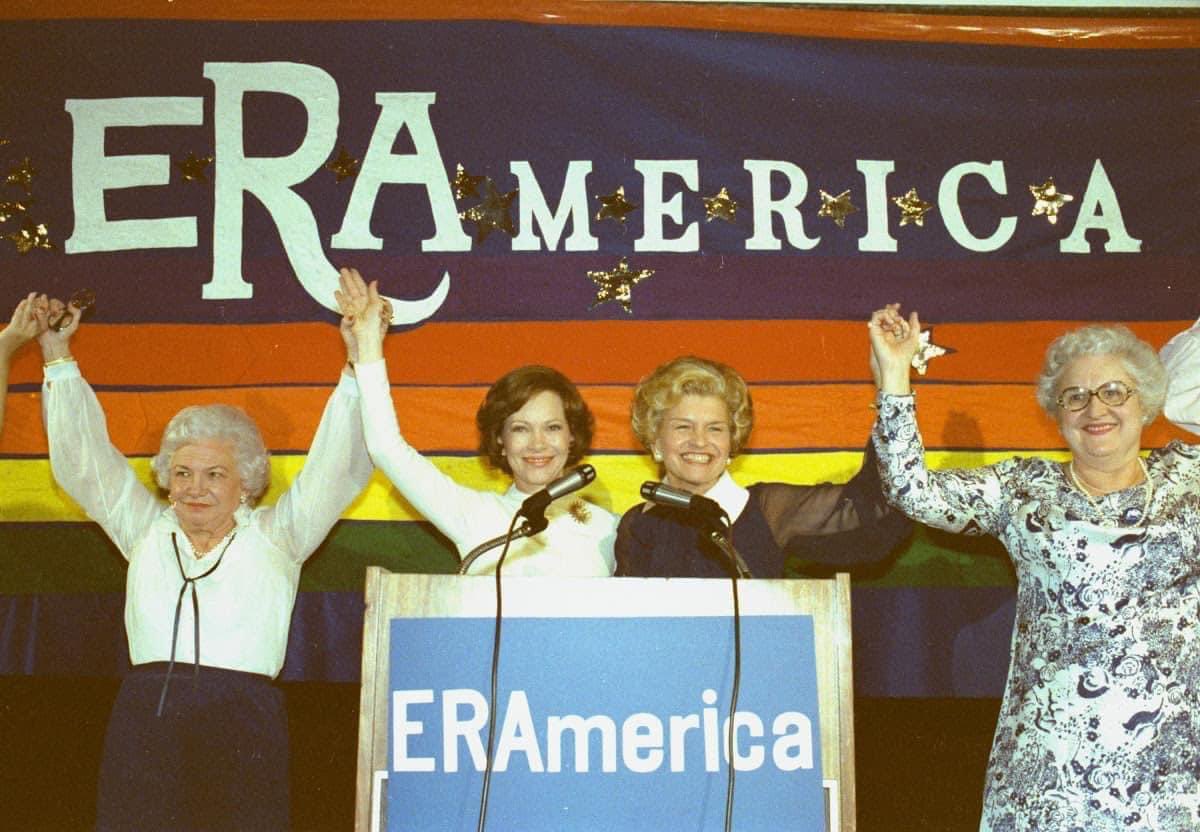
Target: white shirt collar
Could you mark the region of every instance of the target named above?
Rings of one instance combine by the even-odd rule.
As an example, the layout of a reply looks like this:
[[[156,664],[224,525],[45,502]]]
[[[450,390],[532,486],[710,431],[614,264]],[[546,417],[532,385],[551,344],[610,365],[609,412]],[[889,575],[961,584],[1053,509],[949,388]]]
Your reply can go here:
[[[715,501],[728,515],[731,522],[735,522],[740,516],[749,501],[749,493],[747,489],[737,484],[726,470],[718,480],[703,496]]]

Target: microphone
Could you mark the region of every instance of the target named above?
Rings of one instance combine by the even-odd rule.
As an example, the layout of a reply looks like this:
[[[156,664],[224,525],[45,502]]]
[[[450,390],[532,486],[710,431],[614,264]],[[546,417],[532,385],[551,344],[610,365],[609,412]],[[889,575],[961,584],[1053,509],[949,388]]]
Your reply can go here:
[[[706,497],[674,488],[663,483],[652,481],[643,482],[640,492],[642,497],[647,500],[658,504],[677,508],[711,518],[719,519],[725,516],[724,510],[714,501]]]
[[[531,519],[542,514],[551,502],[561,497],[579,490],[591,483],[597,477],[594,467],[588,464],[579,466],[570,472],[561,476],[539,491],[530,496],[524,501],[518,513]]]

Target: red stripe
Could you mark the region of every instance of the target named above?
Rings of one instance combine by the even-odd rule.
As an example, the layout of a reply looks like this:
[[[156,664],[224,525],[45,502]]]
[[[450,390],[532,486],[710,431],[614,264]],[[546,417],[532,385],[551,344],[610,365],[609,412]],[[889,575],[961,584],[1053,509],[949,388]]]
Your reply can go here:
[[[1101,49],[1195,48],[1200,42],[1200,22],[1192,17],[1033,17],[875,12],[829,9],[801,9],[769,5],[697,3],[609,2],[602,0],[345,0],[335,3],[317,3],[310,0],[240,0],[236,3],[201,0],[9,0],[0,7],[0,19],[120,19],[294,21],[349,20],[499,20],[531,23],[682,28],[771,33],[826,38]]]
[[[244,407],[259,423],[269,448],[299,451],[308,448],[329,392],[329,387],[285,387],[98,394],[115,444],[127,455],[149,455],[156,452],[163,427],[174,413],[188,404],[223,402]],[[920,421],[927,444],[932,448],[1045,449],[1065,447],[1053,422],[1036,407],[1031,386],[943,384],[920,387]],[[864,445],[873,420],[873,388],[870,384],[760,385],[752,389],[757,419],[748,450],[857,449]],[[418,449],[471,454],[477,443],[474,415],[485,390],[481,387],[405,387],[392,390],[398,416],[407,439]],[[641,451],[629,427],[630,385],[597,387],[583,386],[581,391],[596,417],[595,449],[603,451]],[[46,447],[38,394],[11,394],[0,454],[45,455]],[[1145,430],[1142,444],[1152,448],[1186,435],[1161,420]]]
[[[633,384],[660,363],[682,354],[698,354],[731,364],[751,383],[869,381],[865,322],[789,320],[773,321],[630,321],[463,323],[430,324],[390,336],[385,344],[391,378],[394,384],[486,385],[516,366],[533,363],[552,364],[580,384]],[[91,383],[107,387],[222,387],[285,384],[332,385],[346,357],[335,327],[317,323],[257,325],[87,325],[76,336],[72,347]],[[1079,322],[1041,321],[934,325],[934,341],[957,351],[930,364],[929,380],[1028,384],[1038,375],[1047,343]],[[1180,321],[1130,323],[1135,333],[1157,347],[1191,323]],[[9,383],[41,383],[40,358],[29,348],[17,356]]]

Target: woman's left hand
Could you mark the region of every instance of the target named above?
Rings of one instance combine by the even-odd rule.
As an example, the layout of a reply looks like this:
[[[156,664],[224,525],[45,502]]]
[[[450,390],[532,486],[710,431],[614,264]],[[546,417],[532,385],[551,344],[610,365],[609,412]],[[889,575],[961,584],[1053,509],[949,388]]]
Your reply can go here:
[[[382,342],[390,322],[391,313],[390,304],[379,295],[377,281],[366,282],[355,268],[341,268],[339,275],[339,290],[335,291],[335,298],[343,315],[340,327],[351,362],[376,360],[382,357]]]

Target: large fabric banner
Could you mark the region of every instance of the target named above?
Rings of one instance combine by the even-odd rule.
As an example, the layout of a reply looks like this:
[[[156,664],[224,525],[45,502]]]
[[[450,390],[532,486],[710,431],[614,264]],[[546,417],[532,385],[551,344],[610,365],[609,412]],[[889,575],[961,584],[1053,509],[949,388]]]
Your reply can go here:
[[[597,416],[594,500],[621,513],[657,473],[628,428],[631,386],[660,362],[690,352],[730,363],[752,383],[758,423],[733,473],[741,482],[846,480],[858,468],[873,416],[865,321],[873,308],[895,300],[918,310],[947,354],[931,359],[918,391],[922,429],[937,465],[978,465],[1014,453],[1062,453],[1063,441],[1033,401],[1032,386],[1047,341],[1078,321],[1121,320],[1157,346],[1194,318],[1200,305],[1198,19],[1186,17],[1038,20],[602,2],[489,5],[358,2],[324,14],[305,2],[256,2],[234,11],[208,3],[10,3],[0,10],[0,49],[6,68],[0,100],[0,304],[6,316],[24,292],[94,290],[98,302],[76,338],[75,353],[105,407],[114,441],[144,475],[168,417],[185,404],[217,400],[242,405],[260,422],[274,455],[272,500],[297,471],[344,357],[332,307],[337,265],[352,265],[379,282],[398,313],[386,351],[401,426],[410,441],[464,483],[502,488],[477,455],[473,414],[489,382],[520,363],[549,363],[576,380]],[[31,348],[16,361],[0,455],[0,673],[118,673],[127,660],[120,628],[124,562],[51,479],[39,413],[40,359]],[[868,695],[998,695],[1007,658],[1013,580],[1005,553],[994,543],[920,530],[889,563],[854,577],[857,689]],[[285,678],[357,678],[363,568],[376,563],[395,570],[453,570],[449,545],[378,477],[304,571]],[[1153,447],[1178,434],[1161,421],[1145,433]]]

